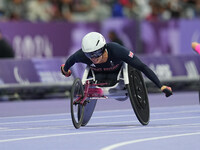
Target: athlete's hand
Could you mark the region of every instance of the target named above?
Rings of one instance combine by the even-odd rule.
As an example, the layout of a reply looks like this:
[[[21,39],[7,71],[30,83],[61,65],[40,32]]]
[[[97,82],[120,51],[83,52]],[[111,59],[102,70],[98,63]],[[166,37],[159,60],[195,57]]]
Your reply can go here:
[[[163,85],[161,88],[161,90],[164,94],[165,92],[165,96],[168,97],[172,95],[172,91],[171,87]]]
[[[64,71],[64,68],[65,64],[62,64],[61,67],[61,72],[64,76],[69,77],[71,74],[71,70],[66,71],[68,72]]]

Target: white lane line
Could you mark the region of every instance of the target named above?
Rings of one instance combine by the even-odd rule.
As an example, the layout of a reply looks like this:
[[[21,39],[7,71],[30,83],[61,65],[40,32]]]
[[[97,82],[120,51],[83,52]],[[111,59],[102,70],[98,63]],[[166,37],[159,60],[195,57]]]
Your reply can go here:
[[[168,112],[156,112],[150,113],[154,115],[167,114],[176,114],[189,113],[195,113],[200,112],[200,110],[189,110],[187,111],[182,111]]]
[[[110,122],[94,123],[88,124],[88,127],[98,125],[105,125],[118,124],[131,123],[135,123],[139,121],[136,120],[134,121],[124,121],[114,122]],[[195,116],[197,117],[186,117],[172,118],[156,119],[152,119],[151,122],[158,121],[173,120],[182,120],[189,119],[200,118],[200,116]],[[15,131],[34,130],[41,129],[37,127],[36,128],[32,128],[20,129],[19,128],[15,129],[0,129],[0,132],[6,132]],[[66,127],[72,127],[72,125],[66,125]],[[53,121],[57,121],[59,120],[55,120]],[[132,127],[131,124],[130,127]],[[60,119],[59,121],[61,121]]]
[[[183,120],[187,119],[191,119],[200,118],[200,116],[197,116],[193,117],[186,117],[172,118],[157,119],[154,119],[150,120],[150,122],[159,121],[174,120],[181,120],[185,119]],[[124,121],[114,122],[110,122],[96,123],[88,124],[88,126],[91,125],[104,125],[108,124],[108,125],[112,124],[123,123],[130,123],[139,122],[137,120],[135,121]]]
[[[44,120],[28,121],[24,121],[10,122],[6,122],[0,123],[0,125],[10,124],[14,124],[27,123],[35,123],[50,122],[63,121],[67,121],[71,120],[71,118],[67,119],[65,118],[63,119],[56,119]],[[114,115],[108,116],[102,116],[92,117],[92,119],[98,119],[113,118],[127,117],[131,116],[133,117],[132,113],[131,115],[116,115],[112,116]],[[180,112],[165,112],[163,113],[157,113],[155,114],[159,114],[159,115],[168,113],[171,114],[177,114],[177,113],[179,114]],[[185,113],[184,111],[180,113]],[[154,119],[155,121],[159,119],[155,119]],[[173,119],[178,119],[179,118],[175,118]],[[164,119],[160,119],[158,120],[161,120],[163,120]],[[152,119],[151,121],[153,121],[154,120]],[[197,118],[199,117],[198,115]],[[187,118],[186,116],[185,118]],[[174,118],[170,118],[172,119]],[[166,120],[165,118],[164,121],[165,120]]]
[[[54,122],[63,121],[72,120],[70,119],[53,119],[49,120],[41,120],[37,121],[39,120],[33,121],[26,121],[12,122],[6,122],[0,123],[0,125],[5,125],[14,124],[18,124],[31,123],[37,123],[50,122]]]
[[[194,132],[192,133],[178,134],[165,136],[155,137],[141,139],[129,141],[122,142],[108,146],[101,149],[102,150],[111,150],[124,146],[129,144],[133,144],[143,142],[157,140],[172,138],[186,136],[200,135],[200,132]]]
[[[43,117],[48,116],[46,117],[51,116],[49,117],[54,116],[65,116],[69,115],[69,116],[72,114],[68,113],[57,113],[55,114],[49,114],[37,115],[33,115],[19,116],[14,116],[4,117],[0,117],[0,121],[2,119],[10,119],[19,118],[23,118],[38,117]],[[124,109],[120,110],[114,110],[100,111],[96,111],[93,113],[107,113],[111,112],[112,113],[117,112],[121,112],[134,111],[131,109]]]
[[[189,113],[193,113],[200,112],[200,110],[191,110],[189,111],[184,111],[170,112],[156,112],[149,114],[152,115],[165,115],[172,114],[170,115],[175,114],[180,114]],[[119,116],[123,116],[121,117],[128,116],[133,116],[134,113],[133,110],[131,110],[132,114],[130,115],[117,115]],[[103,117],[97,116],[99,117],[93,117],[95,118],[99,118],[97,119],[102,118],[106,117],[104,118],[109,117],[111,116],[101,116]],[[114,116],[116,115],[111,115]]]
[[[44,130],[55,129],[59,129],[64,128],[66,131],[67,127],[74,127],[71,125],[65,125],[63,126],[53,126],[39,127],[24,128],[19,128],[13,129],[15,128],[11,129],[8,128],[0,129],[0,132],[6,132],[15,131],[19,131],[34,130],[42,130],[40,129]]]
[[[51,114],[35,115],[19,116],[2,117],[0,117],[0,120],[8,119],[29,118],[34,117],[32,118],[39,117],[44,117],[59,116],[69,116],[72,114],[68,113],[57,113],[55,114]],[[166,111],[167,112],[152,112],[151,115],[164,114],[173,114],[178,113],[176,114],[183,113],[189,113],[196,112],[200,112],[200,110],[190,110],[186,111],[178,111],[172,112],[174,111],[170,112]],[[120,110],[114,110],[100,111],[96,111],[95,110],[94,115],[101,113],[107,113],[122,112],[133,112],[133,110],[131,109],[124,109]]]
[[[29,123],[35,123],[50,122],[63,121],[67,121],[71,120],[71,118],[67,119],[66,118],[64,119],[58,119],[44,120],[29,121],[24,121],[10,122],[4,122],[0,123],[0,125],[13,124]],[[93,117],[93,119],[101,119],[112,118],[116,118],[125,117],[134,116],[132,115],[114,115],[116,116],[110,115],[112,116],[101,116]]]
[[[21,124],[34,123],[38,123],[51,122],[66,121],[68,121],[72,119],[70,118],[68,119],[58,119],[44,120],[28,121],[11,122],[6,122],[0,123],[0,125],[4,125],[15,124]],[[169,120],[174,120],[183,119],[187,119],[200,118],[200,116],[193,116],[195,117],[191,116],[193,117],[185,117],[171,118],[157,119],[153,119],[149,121],[154,121]],[[93,119],[99,119],[112,118],[116,118],[125,117],[134,116],[132,115],[118,115],[114,116],[107,116],[93,117]],[[113,123],[118,123],[116,122],[107,122],[108,124]],[[126,121],[129,122],[137,122],[135,121]],[[119,121],[122,122],[127,122],[125,121]],[[95,123],[98,124],[102,124],[100,123]]]
[[[14,118],[19,119],[17,118],[21,119],[19,118],[25,118],[38,117],[44,117],[48,116],[46,117],[50,116],[48,117],[55,116],[60,116],[64,115],[62,116],[70,115],[70,113],[59,113],[57,114],[49,114],[37,115],[33,115],[19,116],[14,116],[4,117],[0,117],[0,120],[5,119],[16,119]]]
[[[71,120],[71,116],[68,120],[67,117],[63,119],[56,119],[44,120],[28,121],[22,121],[8,122],[4,122],[0,123],[0,125],[13,124],[28,123],[35,123],[50,122],[63,121],[67,121]],[[128,117],[136,117],[132,114],[128,115],[119,115],[103,116],[95,116],[91,118],[93,119],[100,119],[113,118]],[[196,112],[200,112],[200,110],[196,111],[198,110],[193,110],[195,111],[189,111],[173,112],[167,112],[153,113],[150,115],[159,115],[172,114],[170,115],[175,114],[187,113]],[[151,119],[150,121],[152,121]],[[66,117],[66,114],[65,115]]]
[[[136,128],[120,129],[104,130],[98,131],[94,131],[78,132],[69,133],[57,134],[53,134],[45,135],[35,136],[25,137],[19,138],[15,138],[0,140],[0,143],[12,142],[19,141],[28,140],[39,139],[46,138],[59,137],[63,136],[76,135],[76,136],[88,134],[106,133],[111,132],[119,132],[123,131],[138,130],[143,129],[141,130],[155,128],[155,127],[138,127],[140,128]],[[181,124],[177,125],[173,125],[159,126],[156,127],[157,128],[177,127],[185,125],[186,124]],[[189,125],[188,123],[187,125]]]

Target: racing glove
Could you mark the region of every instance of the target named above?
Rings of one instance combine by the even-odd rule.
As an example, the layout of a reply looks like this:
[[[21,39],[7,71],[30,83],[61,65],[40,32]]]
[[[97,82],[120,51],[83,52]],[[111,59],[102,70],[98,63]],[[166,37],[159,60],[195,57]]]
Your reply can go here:
[[[61,67],[61,72],[64,76],[69,77],[71,74],[71,70],[66,71],[68,72],[64,71],[64,68],[65,64],[62,64]]]
[[[161,90],[164,94],[165,92],[165,96],[168,97],[172,95],[172,91],[171,87],[163,85],[161,88]]]

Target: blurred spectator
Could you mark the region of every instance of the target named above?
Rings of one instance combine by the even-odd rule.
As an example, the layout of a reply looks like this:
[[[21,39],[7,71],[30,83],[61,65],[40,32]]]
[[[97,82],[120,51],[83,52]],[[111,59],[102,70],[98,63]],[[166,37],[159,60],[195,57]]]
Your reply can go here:
[[[74,13],[73,18],[74,21],[93,21],[97,19],[95,19],[95,15],[96,14],[92,13],[93,8],[94,10],[95,8],[97,5],[97,4],[96,0],[87,0],[81,1],[83,0],[79,0],[75,2],[73,6]]]
[[[155,21],[159,20],[160,17],[158,16],[161,15],[160,10],[161,12],[160,6],[161,8],[160,2],[159,2],[156,0],[151,0],[149,4],[150,4],[151,8],[151,10],[149,14],[149,15],[146,16],[146,19],[150,21]]]
[[[26,12],[26,8],[24,0],[10,0],[7,4],[6,14],[7,18],[9,18],[11,20],[23,20],[25,17]]]
[[[111,30],[110,32],[109,30],[108,36],[111,42],[115,42],[121,45],[123,45],[123,44],[122,40],[118,37],[117,33],[113,30]]]
[[[72,19],[72,10],[73,0],[50,0],[52,7],[52,15],[53,13],[52,20],[55,21],[63,21],[63,20],[67,21],[71,21]]]
[[[140,19],[145,19],[147,15],[148,16],[149,14],[151,9],[150,8],[149,4],[149,0],[131,0],[133,1],[129,0],[121,0],[121,3],[125,6],[125,10],[126,16],[133,18]]]
[[[7,41],[4,37],[3,39],[3,35],[0,30],[0,58],[14,58],[15,55],[13,50],[11,46]]]
[[[4,20],[5,18],[5,2],[2,0],[0,0],[0,20]]]
[[[175,19],[184,18],[190,18],[200,17],[200,0],[0,0],[0,20],[29,20],[34,22],[39,21],[44,22],[64,20],[69,21],[73,21],[77,22],[82,21],[86,22],[101,21],[111,17],[120,17],[143,20],[144,19],[150,20],[150,21]]]
[[[61,14],[63,19],[69,21],[73,20],[72,19],[72,10],[73,0],[61,0],[61,9],[60,7],[61,11]]]
[[[94,0],[78,0],[73,6],[73,21],[85,21],[83,22],[101,21],[105,19],[110,17],[111,15],[111,11],[109,6],[107,5],[106,5],[100,1]]]
[[[52,7],[51,11],[52,9],[52,15],[53,13],[51,20],[56,21],[62,20],[62,17],[60,9],[61,5],[61,0],[50,0],[50,2]]]
[[[195,6],[194,1],[192,3],[192,0],[183,0],[182,4],[181,8],[182,6],[182,16],[180,17],[184,18],[191,19],[195,17],[195,11],[194,8],[195,10],[194,4]]]
[[[112,16],[115,17],[124,17],[123,5],[118,1],[116,2],[112,5]]]
[[[195,15],[196,17],[200,17],[200,0],[196,0],[195,3]]]
[[[181,17],[181,14],[183,10],[182,9],[182,2],[179,0],[167,0],[170,2],[167,3],[168,7],[169,11],[170,9],[171,14],[171,18],[175,18],[176,19]]]
[[[53,7],[51,3],[47,0],[30,0],[32,1],[28,1],[27,5],[27,9],[28,13],[27,11],[28,18],[27,19],[34,22],[37,21],[47,22],[52,20],[52,18],[54,15]]]

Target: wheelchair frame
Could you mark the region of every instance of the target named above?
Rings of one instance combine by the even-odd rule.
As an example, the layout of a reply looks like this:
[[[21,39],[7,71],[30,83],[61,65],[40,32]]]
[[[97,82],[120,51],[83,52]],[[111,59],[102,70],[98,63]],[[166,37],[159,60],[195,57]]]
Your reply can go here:
[[[114,99],[122,101],[128,99],[129,96],[131,103],[131,104],[136,115],[138,119],[142,125],[147,125],[149,122],[149,105],[147,92],[145,84],[142,76],[140,72],[134,69],[129,67],[126,63],[123,63],[123,64],[117,75],[117,81],[115,85],[113,86],[107,86],[103,87],[108,83],[96,83],[95,74],[93,70],[91,70],[87,65],[86,70],[85,70],[81,81],[79,78],[75,79],[74,83],[72,87],[71,102],[71,114],[72,120],[74,127],[78,129],[81,126],[85,126],[89,121],[92,115],[96,105],[97,100],[100,99],[114,98]],[[79,87],[81,92],[79,94],[73,94],[76,89],[76,85],[81,86]],[[90,70],[92,74],[92,78],[88,78],[89,74]],[[74,111],[76,110],[72,107],[79,105],[78,106],[77,112]],[[130,72],[131,71],[136,72],[131,77]],[[134,80],[136,81],[139,80],[138,85],[135,85]],[[130,85],[130,79],[129,80],[130,77],[133,85],[134,86]],[[78,98],[74,98],[73,96],[77,96],[78,95],[80,96]],[[143,93],[139,95],[140,91]],[[138,77],[135,79],[133,78]],[[84,89],[83,87],[84,84]]]

